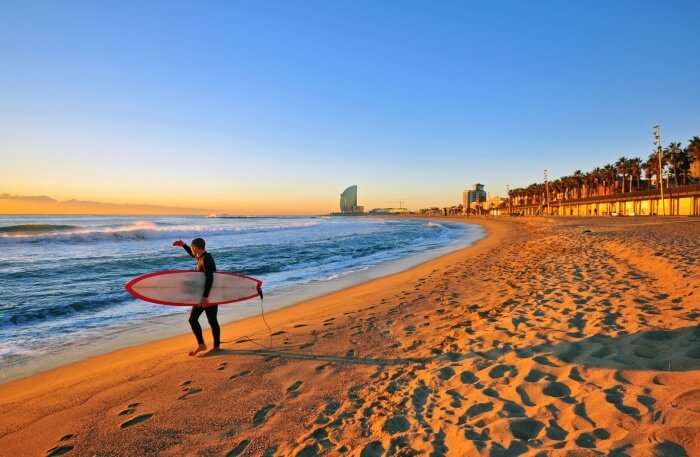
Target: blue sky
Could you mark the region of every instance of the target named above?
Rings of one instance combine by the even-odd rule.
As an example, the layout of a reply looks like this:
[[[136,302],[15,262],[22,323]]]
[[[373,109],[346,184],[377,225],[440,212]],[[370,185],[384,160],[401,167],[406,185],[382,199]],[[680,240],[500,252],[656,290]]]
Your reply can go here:
[[[555,176],[602,165],[624,155],[647,155],[652,146],[651,125],[661,122],[665,143],[700,135],[700,41],[697,32],[700,2],[482,2],[43,2],[4,2],[0,23],[0,151],[5,166],[0,171],[0,192],[110,201],[214,207],[241,212],[317,212],[335,210],[338,194],[349,184],[359,184],[360,202],[370,207],[390,205],[402,198],[411,208],[458,203],[463,188],[478,180],[494,193],[539,180],[545,167]]]

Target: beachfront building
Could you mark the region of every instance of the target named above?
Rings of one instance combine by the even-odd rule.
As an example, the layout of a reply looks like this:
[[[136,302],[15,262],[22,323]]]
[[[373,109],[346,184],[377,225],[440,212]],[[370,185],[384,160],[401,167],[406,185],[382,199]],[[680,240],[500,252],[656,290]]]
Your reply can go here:
[[[694,136],[688,142],[688,146],[683,148],[681,142],[671,142],[666,148],[660,148],[659,143],[646,159],[621,157],[616,161],[586,172],[579,170],[568,176],[563,176],[554,180],[530,184],[529,186],[510,190],[508,204],[509,212],[516,215],[561,215],[565,216],[632,215],[638,216],[649,215],[700,216],[700,137]]]
[[[364,214],[364,207],[357,204],[357,185],[353,185],[344,190],[340,196],[340,214],[345,215],[349,215]]]
[[[423,208],[418,211],[418,214],[426,216],[439,216],[443,215],[443,209],[442,209],[438,207],[431,207],[427,208]]]
[[[517,215],[601,216],[644,216],[653,215],[700,216],[700,184],[672,185],[673,181],[664,178],[664,198],[661,200],[661,190],[655,182],[649,179],[635,190],[624,192],[612,190],[616,186],[612,180],[606,185],[592,185],[579,188],[564,188],[564,190],[551,182],[548,190],[539,185],[534,185],[527,189],[516,189],[510,193],[508,206],[511,213]]]
[[[507,214],[508,200],[497,195],[492,195],[494,196],[489,196],[484,206],[488,214],[496,216],[498,215]]]
[[[484,185],[479,183],[475,183],[470,190],[465,189],[462,194],[462,202],[460,206],[463,214],[480,214],[484,208],[487,200],[487,194],[484,189]]]
[[[375,208],[370,210],[368,214],[373,215],[398,215],[409,214],[409,210],[406,208]]]
[[[467,196],[467,207],[472,208],[478,206],[482,203],[486,202],[487,198],[487,194],[484,189],[484,185],[479,183],[475,183],[472,187],[472,189],[468,191]]]

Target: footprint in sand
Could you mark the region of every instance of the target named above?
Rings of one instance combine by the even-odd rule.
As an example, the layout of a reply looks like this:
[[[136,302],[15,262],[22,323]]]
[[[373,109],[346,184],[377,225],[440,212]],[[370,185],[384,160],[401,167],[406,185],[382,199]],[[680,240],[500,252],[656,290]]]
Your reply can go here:
[[[238,456],[243,453],[250,443],[250,440],[246,439],[246,440],[241,441],[237,446],[228,453],[227,452],[226,457],[234,457]]]
[[[314,371],[319,372],[323,370],[325,370],[324,369],[333,365],[333,362],[328,362],[323,364],[316,366]]]
[[[676,443],[669,441],[663,441],[665,442],[659,443],[655,446],[655,455],[665,456],[672,457],[688,457],[688,455],[683,447]]]
[[[123,429],[133,426],[146,421],[150,419],[153,415],[152,413],[148,413],[146,414],[142,414],[135,417],[124,422],[120,425],[120,428]]]
[[[488,412],[493,410],[493,402],[487,402],[485,403],[478,403],[473,405],[467,410],[466,415],[468,418],[472,418],[484,413]]]
[[[57,445],[47,451],[47,457],[52,457],[64,455],[72,451],[75,447],[71,444],[67,444],[66,442],[71,440],[77,435],[73,434],[66,434],[58,440],[60,444]]]
[[[294,328],[300,328],[308,326],[308,324],[297,324],[292,327]]]
[[[453,368],[449,367],[442,367],[444,368],[439,369],[437,373],[437,376],[442,380],[446,381],[453,377],[455,375],[455,371]]]
[[[510,418],[519,417],[525,417],[525,409],[517,403],[505,400],[503,407],[499,414],[504,417],[512,417]]]
[[[297,381],[287,388],[287,392],[290,397],[294,397],[298,396],[300,392],[298,390],[303,383],[302,381]]]
[[[561,427],[559,425],[554,419],[549,419],[549,426],[546,433],[547,438],[557,441],[564,441],[568,435],[567,431]]]
[[[466,399],[459,393],[459,392],[454,389],[449,389],[445,392],[451,397],[451,401],[450,406],[453,408],[460,408],[462,405],[462,401]]]
[[[544,372],[533,368],[524,379],[525,381],[530,382],[537,382],[541,379],[547,376],[547,373]]]
[[[188,387],[182,390],[185,392],[185,393],[179,397],[178,396],[178,400],[184,400],[188,398],[190,396],[202,392],[203,389],[195,387]]]
[[[244,370],[229,377],[230,380],[232,380],[249,375],[252,372],[249,370]]]
[[[522,402],[525,406],[535,406],[535,404],[531,399],[526,389],[523,385],[519,385],[516,389],[517,394],[519,395]]]
[[[580,383],[584,383],[586,382],[581,375],[577,367],[573,367],[570,372],[569,377],[571,379]]]
[[[324,408],[320,413],[315,422],[317,424],[325,424],[330,421],[329,417],[334,415],[336,411],[340,408],[341,404],[333,400],[329,400],[326,404]]]
[[[227,362],[222,362],[217,366],[217,370],[220,371],[224,370],[226,368],[227,364]]]
[[[469,371],[463,371],[460,375],[460,379],[463,384],[472,384],[476,383],[479,379],[475,374]]]
[[[273,457],[276,453],[279,446],[278,444],[273,444],[269,447],[268,447],[262,455],[264,457]]]
[[[512,376],[516,376],[518,372],[516,368],[512,365],[499,364],[493,367],[489,372],[489,376],[492,378],[500,378],[508,373]]]
[[[587,412],[586,405],[584,402],[578,402],[574,407],[574,413],[578,416],[590,423],[593,427],[596,427],[596,423],[589,417]]]
[[[50,449],[47,452],[47,457],[51,457],[60,456],[66,454],[70,452],[74,449],[74,446],[70,445],[60,445]]]
[[[513,436],[524,441],[528,441],[536,438],[540,432],[544,427],[543,423],[534,419],[527,418],[525,419],[519,419],[511,421],[509,425],[510,430]]]
[[[264,406],[256,412],[253,418],[253,427],[257,427],[265,423],[268,418],[269,412],[276,406],[273,404],[269,404]]]
[[[597,447],[596,441],[599,439],[604,440],[608,439],[610,435],[606,430],[601,428],[596,428],[593,433],[583,432],[576,438],[575,442],[579,447],[592,449]]]
[[[548,396],[555,397],[566,397],[570,395],[571,391],[569,387],[562,383],[555,381],[550,381],[543,389],[543,393]]]
[[[137,406],[141,404],[137,402],[128,405],[127,408],[118,413],[119,416],[131,415],[132,414],[136,411]]]
[[[373,441],[366,445],[360,453],[360,457],[378,457],[384,455],[385,450],[382,445],[381,441]]]
[[[623,404],[623,399],[624,395],[620,385],[608,389],[604,390],[605,396],[606,401],[614,405],[617,409],[623,413],[631,416],[638,419],[641,414],[637,408]]]
[[[404,415],[396,415],[388,419],[387,419],[383,427],[383,431],[387,432],[390,434],[402,433],[408,431],[410,428],[410,423]]]
[[[553,367],[557,367],[560,365],[557,365],[550,361],[546,356],[542,355],[540,356],[533,357],[533,360],[538,363],[544,365]]]

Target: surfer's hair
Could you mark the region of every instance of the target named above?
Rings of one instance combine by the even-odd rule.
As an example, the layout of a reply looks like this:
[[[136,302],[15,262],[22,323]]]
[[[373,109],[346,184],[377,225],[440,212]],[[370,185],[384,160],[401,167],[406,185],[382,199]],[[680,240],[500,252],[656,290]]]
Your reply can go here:
[[[198,248],[203,249],[205,248],[205,240],[201,238],[196,238],[192,240],[191,245]]]

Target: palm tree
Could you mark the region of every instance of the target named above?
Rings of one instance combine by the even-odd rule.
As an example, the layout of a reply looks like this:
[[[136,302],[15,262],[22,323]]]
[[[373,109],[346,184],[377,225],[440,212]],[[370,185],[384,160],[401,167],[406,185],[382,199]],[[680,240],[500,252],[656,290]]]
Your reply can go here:
[[[564,187],[562,178],[553,181],[549,184],[550,200],[557,201],[563,198],[560,194],[562,194]]]
[[[611,195],[615,193],[615,188],[617,181],[617,170],[615,166],[611,164],[609,164],[604,167],[605,181],[608,187],[608,192],[607,190],[606,195]]]
[[[576,189],[576,198],[580,199],[581,197],[582,199],[583,192],[582,187],[584,183],[584,176],[581,170],[576,170],[572,176],[572,180],[574,185]]]
[[[625,191],[625,184],[628,171],[629,167],[629,160],[624,155],[616,161],[614,165],[618,174],[622,176],[622,193],[626,192]]]
[[[574,198],[575,188],[576,190],[577,184],[576,179],[572,176],[567,176],[562,179],[565,186],[565,199],[570,200]]]
[[[646,162],[642,163],[642,168],[644,169],[647,180],[651,183],[653,177],[656,177],[657,186],[658,186],[659,176],[658,156],[656,152],[652,152],[649,156]]]
[[[642,160],[638,157],[634,157],[636,158],[629,159],[630,187],[629,185],[630,191],[631,193],[632,189],[632,179],[636,177],[637,186],[637,190],[641,189],[640,188],[640,179],[642,168]]]
[[[668,147],[664,149],[664,160],[669,166],[669,174],[673,174],[674,178],[674,182],[677,187],[678,183],[678,178],[682,171],[680,165],[682,160],[681,153],[682,148],[681,143],[677,142],[671,142]],[[668,180],[667,185],[668,187]]]
[[[700,137],[694,136],[689,142],[687,149],[691,162],[695,162],[695,167],[694,167],[696,171],[694,177],[696,179],[700,179]]]

